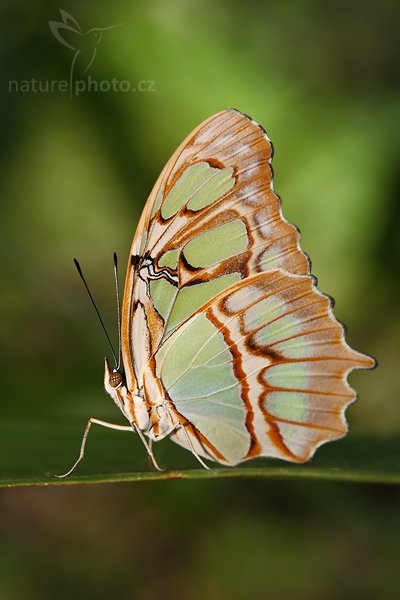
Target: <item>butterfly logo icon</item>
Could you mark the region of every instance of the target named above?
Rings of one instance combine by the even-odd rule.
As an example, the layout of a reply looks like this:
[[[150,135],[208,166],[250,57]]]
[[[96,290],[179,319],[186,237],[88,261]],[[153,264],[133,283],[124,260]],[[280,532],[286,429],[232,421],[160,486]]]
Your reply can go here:
[[[90,68],[96,56],[98,47],[103,37],[104,32],[121,26],[124,24],[119,24],[103,28],[95,27],[85,31],[81,27],[75,18],[65,10],[60,9],[60,13],[62,21],[49,21],[50,29],[55,37],[61,44],[74,51],[74,55],[71,64],[69,81],[71,96],[72,94],[72,84],[75,79],[84,75]]]

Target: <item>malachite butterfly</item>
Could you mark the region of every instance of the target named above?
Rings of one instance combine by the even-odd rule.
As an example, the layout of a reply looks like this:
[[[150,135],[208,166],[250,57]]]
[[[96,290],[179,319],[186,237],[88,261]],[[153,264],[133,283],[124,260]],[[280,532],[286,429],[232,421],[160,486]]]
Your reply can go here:
[[[123,370],[105,365],[105,387],[131,425],[122,426],[91,419],[85,433],[79,462],[92,421],[115,429],[136,430],[158,469],[150,443],[168,437],[191,451],[205,467],[204,458],[226,465],[234,465],[255,457],[275,457],[298,463],[308,461],[321,444],[345,436],[347,428],[344,412],[357,396],[346,380],[349,372],[356,368],[369,369],[376,364],[372,357],[352,350],[345,341],[343,326],[334,318],[331,299],[319,292],[310,270],[309,259],[299,246],[299,231],[282,217],[280,200],[273,188],[271,163],[273,147],[263,128],[249,117],[233,109],[220,112],[206,120],[185,139],[167,163],[151,193],[140,220],[130,252],[122,307],[121,331]]]

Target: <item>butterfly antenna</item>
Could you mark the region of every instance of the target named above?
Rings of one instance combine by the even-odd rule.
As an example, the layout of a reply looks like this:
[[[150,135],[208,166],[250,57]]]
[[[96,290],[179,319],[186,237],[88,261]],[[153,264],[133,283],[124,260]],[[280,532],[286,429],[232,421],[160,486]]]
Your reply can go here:
[[[114,270],[115,284],[117,307],[118,329],[118,361],[117,370],[119,370],[121,365],[122,352],[121,337],[121,310],[119,290],[118,275],[118,264],[117,255],[114,251],[113,257],[114,261]]]
[[[116,356],[112,343],[105,326],[96,304],[93,298],[85,278],[83,274],[78,260],[74,257],[74,262],[77,269],[78,273],[84,284],[97,315],[103,330],[105,334],[111,349],[116,367],[118,363]]]

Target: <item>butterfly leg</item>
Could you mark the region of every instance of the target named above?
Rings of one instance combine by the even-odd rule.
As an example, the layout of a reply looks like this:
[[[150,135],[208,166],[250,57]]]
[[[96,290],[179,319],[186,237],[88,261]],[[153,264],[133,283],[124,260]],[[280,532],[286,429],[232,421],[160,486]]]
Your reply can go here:
[[[138,433],[139,436],[147,451],[148,455],[151,459],[152,463],[156,469],[157,470],[161,472],[164,471],[158,464],[153,453],[151,445],[148,443],[143,433],[140,429],[136,424],[132,422],[131,424],[131,428]]]
[[[150,471],[153,467],[153,462],[151,457],[148,453],[148,467]],[[153,447],[153,440],[150,436],[150,438],[148,438],[148,444],[151,451]]]
[[[111,423],[93,418],[90,418],[87,424],[82,440],[81,446],[80,453],[78,458],[69,471],[64,474],[60,475],[55,475],[55,477],[60,478],[64,478],[70,475],[75,469],[79,463],[84,457],[86,443],[88,435],[90,429],[92,424],[97,424],[107,428],[116,430],[125,431],[132,431],[132,426],[124,426]]]
[[[199,462],[205,469],[210,470],[210,468],[202,459],[197,453],[194,448],[193,444],[187,431],[183,423],[179,423],[178,425],[183,431],[190,449],[192,453]]]
[[[153,464],[150,455],[148,455],[148,468],[151,469],[153,468]],[[148,442],[149,446],[149,447],[152,451],[153,442],[152,438],[149,438]]]

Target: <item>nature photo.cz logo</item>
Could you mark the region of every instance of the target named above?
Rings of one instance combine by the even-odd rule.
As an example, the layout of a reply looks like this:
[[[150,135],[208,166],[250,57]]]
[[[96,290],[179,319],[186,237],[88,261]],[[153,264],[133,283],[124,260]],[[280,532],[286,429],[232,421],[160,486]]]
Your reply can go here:
[[[135,83],[128,80],[118,80],[117,78],[98,80],[87,74],[94,61],[105,32],[121,27],[124,23],[101,28],[96,26],[85,31],[73,16],[63,9],[59,9],[62,21],[49,21],[49,28],[58,42],[72,51],[72,59],[68,80],[40,80],[35,78],[19,81],[9,80],[9,92],[69,92],[70,96],[78,95],[84,92],[155,92],[155,82],[151,80],[141,80]]]

